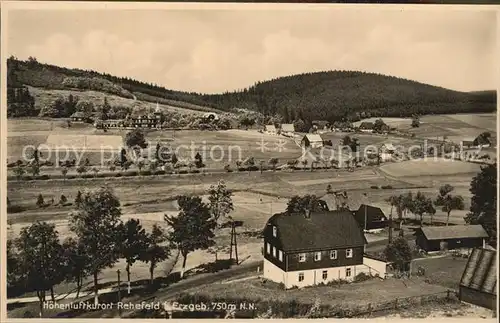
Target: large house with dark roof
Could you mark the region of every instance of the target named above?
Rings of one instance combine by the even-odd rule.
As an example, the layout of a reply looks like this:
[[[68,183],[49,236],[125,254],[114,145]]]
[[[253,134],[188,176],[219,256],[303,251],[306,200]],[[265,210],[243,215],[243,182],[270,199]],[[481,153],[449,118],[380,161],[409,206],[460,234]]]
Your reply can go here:
[[[386,262],[369,258],[364,255],[365,237],[350,211],[328,211],[310,212],[306,211],[302,214],[298,213],[291,214],[285,213],[274,214],[268,221],[264,230],[264,265],[263,276],[267,279],[284,284],[286,288],[311,286],[336,280],[353,280],[355,276],[361,273],[377,275],[384,279],[386,271]]]
[[[462,301],[490,309],[496,312],[497,306],[497,294],[496,290],[497,284],[497,257],[496,250],[493,250],[481,248],[474,248],[470,255],[460,282],[459,289],[459,299]]]
[[[489,236],[485,230],[481,225],[452,225],[454,226],[424,227],[420,228],[415,232],[416,240],[416,245],[423,250],[427,252],[438,251],[446,249],[449,250],[464,248],[482,247],[486,244],[486,240]]]

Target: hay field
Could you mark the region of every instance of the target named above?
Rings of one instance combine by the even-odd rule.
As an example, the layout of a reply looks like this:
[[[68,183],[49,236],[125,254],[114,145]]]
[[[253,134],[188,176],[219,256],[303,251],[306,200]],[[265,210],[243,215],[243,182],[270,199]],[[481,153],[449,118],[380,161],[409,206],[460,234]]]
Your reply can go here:
[[[407,130],[412,133],[414,133],[417,137],[433,139],[437,138],[442,139],[443,136],[447,136],[449,140],[457,141],[471,137],[475,138],[481,133],[487,131],[491,132],[496,137],[496,123],[497,118],[496,113],[486,113],[484,114],[467,114],[445,115],[436,115],[422,116],[420,127],[416,128],[409,127]]]
[[[433,159],[429,158],[428,160],[418,159],[420,160],[412,160],[396,163],[384,164],[380,169],[391,176],[399,177],[424,176],[428,176],[435,175],[439,176],[448,175],[452,175],[464,173],[479,173],[481,165],[467,162],[448,159]]]
[[[226,131],[211,131],[189,130],[184,130],[180,131],[154,131],[147,134],[147,138],[153,146],[158,141],[170,142],[168,144],[176,153],[180,159],[191,159],[198,151],[202,156],[207,168],[220,168],[229,163],[234,168],[236,160],[243,160],[248,157],[254,157],[257,164],[261,159],[267,164],[268,159],[277,157],[282,165],[287,161],[295,159],[301,156],[302,152],[301,148],[296,145],[293,140],[285,137],[262,134],[255,131],[234,130]]]
[[[383,118],[372,117],[355,122],[352,124],[356,127],[359,127],[361,123],[366,122],[374,122],[379,119],[382,119],[388,126],[397,128],[406,127],[410,127],[412,122],[412,118],[401,118],[381,117]]]

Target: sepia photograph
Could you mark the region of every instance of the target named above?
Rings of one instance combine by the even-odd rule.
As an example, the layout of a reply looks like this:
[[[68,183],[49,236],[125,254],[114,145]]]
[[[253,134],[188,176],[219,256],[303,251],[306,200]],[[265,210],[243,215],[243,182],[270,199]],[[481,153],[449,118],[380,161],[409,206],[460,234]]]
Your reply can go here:
[[[461,319],[496,321],[498,253],[497,226],[497,91],[500,80],[498,6],[423,6],[413,5],[122,3],[2,2],[1,37],[2,65],[2,206],[1,226],[2,312],[5,318],[138,319],[301,319],[324,318],[361,319]]]

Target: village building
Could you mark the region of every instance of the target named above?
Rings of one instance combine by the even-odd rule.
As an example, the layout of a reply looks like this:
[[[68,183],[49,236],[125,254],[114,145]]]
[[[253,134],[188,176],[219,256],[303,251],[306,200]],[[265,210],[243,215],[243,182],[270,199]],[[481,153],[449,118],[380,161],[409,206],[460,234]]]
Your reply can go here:
[[[474,146],[474,139],[476,138],[468,138],[460,141],[460,147],[465,148],[473,148]]]
[[[330,122],[323,120],[313,120],[311,123],[313,127],[314,127],[318,130],[327,130],[331,127]]]
[[[213,112],[208,112],[203,115],[203,119],[207,121],[215,121],[219,120],[219,115]]]
[[[416,245],[421,249],[427,252],[465,248],[483,247],[489,237],[487,233],[481,225],[451,225],[449,226],[443,226],[423,227],[416,230],[415,235]]]
[[[375,232],[387,227],[389,223],[387,218],[381,208],[369,205],[362,204],[357,211],[353,212],[354,217],[359,225],[364,231],[369,232]]]
[[[293,136],[295,132],[295,129],[294,124],[282,124],[281,127],[281,134],[287,136]]]
[[[497,251],[483,248],[476,248],[472,250],[462,276],[459,286],[459,299],[464,302],[490,309],[496,312],[497,306],[497,293],[496,289],[497,281]]]
[[[322,137],[318,134],[306,134],[303,138],[301,142],[301,146],[304,148],[319,148],[323,147],[323,141]]]
[[[302,214],[293,214],[281,213],[273,215],[268,221],[264,230],[264,263],[263,274],[264,278],[283,284],[287,288],[311,286],[338,280],[345,280],[352,281],[358,274],[362,273],[374,276],[385,277],[387,264],[383,261],[373,259],[364,255],[364,248],[367,241],[350,211],[326,211],[312,212],[306,211]]]
[[[273,124],[271,125],[266,125],[265,128],[265,132],[272,135],[276,135],[277,134],[277,130],[275,125]]]
[[[380,157],[383,162],[389,161],[393,159],[395,152],[396,154],[396,149],[394,145],[391,143],[386,143],[382,145],[379,152],[380,152]]]
[[[359,127],[360,132],[373,133],[374,127],[374,123],[372,122],[362,122]]]
[[[85,114],[83,112],[79,111],[78,111],[74,113],[70,116],[71,121],[74,122],[80,123],[87,122],[88,118],[86,118]]]

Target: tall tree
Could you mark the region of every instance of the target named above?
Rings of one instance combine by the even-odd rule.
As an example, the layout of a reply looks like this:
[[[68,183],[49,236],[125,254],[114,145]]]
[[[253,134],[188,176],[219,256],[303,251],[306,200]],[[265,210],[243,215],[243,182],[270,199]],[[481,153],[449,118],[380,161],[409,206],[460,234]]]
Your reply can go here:
[[[159,263],[169,258],[171,254],[171,246],[168,242],[168,237],[162,229],[161,227],[154,223],[152,230],[150,234],[146,233],[146,247],[140,254],[139,260],[144,262],[149,263],[150,281],[152,286],[154,279],[154,270]]]
[[[433,215],[436,211],[434,207],[431,199],[426,197],[423,193],[419,192],[418,191],[413,202],[413,213],[419,216],[420,218],[420,226],[424,225],[423,224],[423,215],[425,214],[429,214]]]
[[[145,148],[149,145],[146,141],[145,135],[143,131],[142,130],[137,128],[127,133],[125,138],[125,142],[128,148]]]
[[[324,210],[322,205],[320,201],[316,195],[306,195],[304,196],[293,196],[288,202],[286,211],[288,214],[299,213],[303,213],[307,210],[314,211],[312,212]]]
[[[52,287],[62,281],[63,277],[59,272],[63,264],[63,249],[59,242],[58,233],[55,229],[55,225],[44,222],[36,222],[30,226],[23,228],[15,242],[16,246],[19,251],[19,262],[20,270],[25,278],[25,283],[36,290],[40,305],[40,316],[43,317],[43,304],[46,300],[46,291],[50,289],[53,302],[55,297]]]
[[[71,230],[86,247],[91,260],[90,266],[94,281],[94,289],[95,303],[98,304],[98,275],[103,269],[111,267],[118,261],[120,249],[120,234],[119,230],[121,222],[121,212],[120,203],[113,190],[107,187],[102,187],[97,189],[85,192],[80,206],[71,214],[70,225]]]
[[[490,245],[496,245],[497,223],[497,166],[496,163],[491,165],[483,166],[479,174],[474,177],[471,182],[470,191],[472,195],[471,202],[470,211],[465,218],[466,223],[471,224],[481,224],[490,235]]]
[[[439,193],[436,199],[435,204],[437,206],[442,206],[442,211],[447,213],[446,227],[449,223],[450,213],[454,210],[464,210],[464,200],[462,196],[456,195],[451,194],[454,189],[452,185],[447,184],[439,188]]]
[[[228,190],[224,181],[220,180],[216,185],[211,185],[208,191],[209,199],[209,207],[212,219],[215,223],[215,227],[214,232],[219,229],[224,222],[228,220],[229,213],[233,211],[234,207],[232,199],[232,192]],[[218,247],[215,243],[214,247],[215,249],[214,251],[216,260],[217,262]]]
[[[404,271],[407,269],[407,265],[411,262],[412,258],[411,250],[409,246],[407,241],[401,237],[397,237],[393,242],[388,245],[384,251],[385,257],[386,255],[387,260],[393,263],[394,267],[400,271]]]
[[[147,235],[145,230],[137,219],[130,219],[125,223],[120,225],[118,232],[120,232],[121,236],[120,242],[121,246],[121,256],[126,259],[126,264],[127,280],[130,284],[130,276],[131,272],[130,270],[132,266],[136,261],[140,259],[141,255],[147,247]]]
[[[63,244],[65,262],[64,267],[65,280],[69,282],[75,282],[77,285],[77,289],[76,298],[78,298],[83,284],[83,280],[90,274],[90,266],[92,260],[86,250],[86,246],[80,241],[72,237],[68,237]]]
[[[190,252],[200,249],[207,249],[214,245],[214,231],[216,224],[211,215],[209,207],[203,203],[200,197],[179,196],[177,200],[180,210],[178,217],[165,215],[165,220],[172,229],[169,235],[169,240],[177,246],[183,258],[181,279],[184,275],[187,257]]]

